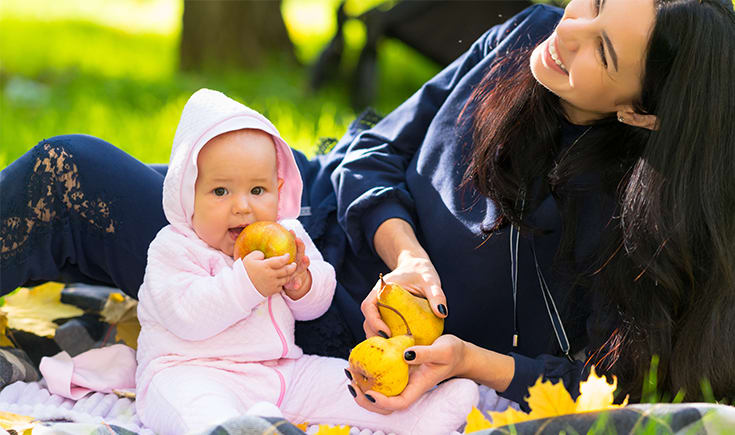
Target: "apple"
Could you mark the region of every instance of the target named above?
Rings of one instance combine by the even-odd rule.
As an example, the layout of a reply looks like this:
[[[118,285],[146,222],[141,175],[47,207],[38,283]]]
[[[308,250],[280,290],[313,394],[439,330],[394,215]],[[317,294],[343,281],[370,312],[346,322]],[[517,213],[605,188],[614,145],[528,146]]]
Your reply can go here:
[[[295,236],[279,223],[271,221],[258,221],[246,226],[239,234],[235,242],[234,253],[233,257],[236,259],[244,257],[253,251],[257,250],[263,252],[266,258],[283,255],[288,253],[290,262],[294,262],[297,250]]]

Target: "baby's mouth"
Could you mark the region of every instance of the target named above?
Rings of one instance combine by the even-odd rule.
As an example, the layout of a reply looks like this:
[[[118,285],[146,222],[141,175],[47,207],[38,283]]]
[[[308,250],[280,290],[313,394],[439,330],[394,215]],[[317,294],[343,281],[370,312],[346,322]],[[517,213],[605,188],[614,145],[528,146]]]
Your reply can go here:
[[[228,230],[233,240],[237,238],[241,232],[245,227],[246,226],[237,226],[239,227],[235,227],[231,228]]]

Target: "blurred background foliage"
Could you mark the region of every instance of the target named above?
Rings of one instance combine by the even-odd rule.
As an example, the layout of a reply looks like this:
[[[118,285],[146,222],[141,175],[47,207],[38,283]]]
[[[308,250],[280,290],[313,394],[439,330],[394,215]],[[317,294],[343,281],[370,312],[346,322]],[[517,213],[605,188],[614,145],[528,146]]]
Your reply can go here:
[[[184,1],[177,0],[1,0],[0,5],[0,169],[5,167],[42,139],[60,134],[83,133],[98,136],[118,146],[145,162],[167,162],[171,143],[181,110],[187,98],[196,90],[203,87],[219,90],[268,116],[292,146],[311,154],[319,137],[339,137],[359,108],[354,108],[349,99],[350,76],[365,40],[365,25],[356,19],[348,20],[343,27],[345,47],[336,75],[317,91],[309,89],[309,67],[336,31],[335,11],[341,0],[283,0],[279,6],[292,45],[292,60],[277,52],[271,53],[252,67],[210,65],[194,70],[181,71],[179,57]],[[376,96],[371,105],[384,114],[393,109],[441,67],[398,41],[387,39],[379,43]],[[384,0],[347,0],[344,10],[353,17],[377,5],[391,6]],[[216,32],[216,28],[208,27],[199,32]]]

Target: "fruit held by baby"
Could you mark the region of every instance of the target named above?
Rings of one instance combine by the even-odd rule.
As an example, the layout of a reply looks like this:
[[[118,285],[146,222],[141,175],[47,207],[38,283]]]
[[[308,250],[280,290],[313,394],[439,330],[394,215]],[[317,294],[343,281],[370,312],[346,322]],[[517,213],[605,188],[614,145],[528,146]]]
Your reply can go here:
[[[233,257],[236,259],[244,257],[255,250],[263,252],[265,258],[284,255],[288,252],[290,262],[294,262],[297,250],[295,236],[279,223],[272,221],[257,221],[246,226],[239,234],[235,242],[234,253]]]

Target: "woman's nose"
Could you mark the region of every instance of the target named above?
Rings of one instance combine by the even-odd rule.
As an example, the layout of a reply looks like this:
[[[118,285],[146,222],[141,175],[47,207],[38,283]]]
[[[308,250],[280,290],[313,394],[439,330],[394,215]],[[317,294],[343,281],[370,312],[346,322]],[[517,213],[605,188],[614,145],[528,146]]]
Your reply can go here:
[[[556,30],[557,36],[567,51],[577,51],[585,40],[589,39],[593,35],[595,35],[595,24],[593,20],[586,18],[566,18],[559,23]]]

